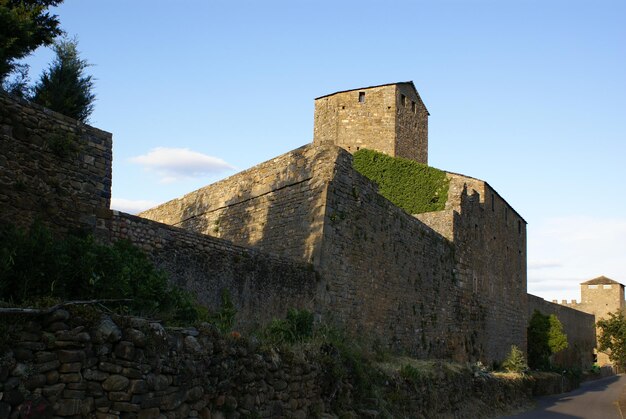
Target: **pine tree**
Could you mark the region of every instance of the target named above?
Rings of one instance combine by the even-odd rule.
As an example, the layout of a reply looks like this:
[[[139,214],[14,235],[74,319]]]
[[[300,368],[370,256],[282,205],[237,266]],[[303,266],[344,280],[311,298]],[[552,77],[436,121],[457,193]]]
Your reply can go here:
[[[54,50],[56,54],[56,58],[34,87],[32,99],[34,102],[85,123],[93,111],[95,98],[93,91],[94,84],[92,76],[85,74],[85,69],[90,66],[87,62],[79,57],[76,39],[63,38],[54,42]]]

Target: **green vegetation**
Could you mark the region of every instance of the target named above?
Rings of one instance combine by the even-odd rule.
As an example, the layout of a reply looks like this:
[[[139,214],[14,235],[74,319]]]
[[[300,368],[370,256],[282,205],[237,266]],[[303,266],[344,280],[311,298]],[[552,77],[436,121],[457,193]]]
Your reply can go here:
[[[231,331],[234,325],[235,318],[237,311],[231,299],[230,293],[227,289],[223,289],[221,293],[221,306],[220,310],[210,315],[208,320],[215,325],[222,334],[224,334]]]
[[[290,309],[287,314],[286,319],[274,319],[266,328],[264,332],[264,337],[270,342],[274,344],[281,344],[285,343],[292,344],[300,342],[304,342],[313,337],[313,314],[306,310]]]
[[[597,324],[601,331],[599,338],[599,350],[608,353],[610,359],[622,370],[626,367],[626,319],[621,311],[616,313],[609,313],[609,318],[600,319]]]
[[[21,93],[24,82],[11,85],[6,83],[8,75],[13,72],[22,73],[22,80],[27,72],[27,67],[16,62],[27,56],[40,46],[50,45],[56,37],[62,33],[57,16],[48,13],[48,8],[59,5],[63,0],[32,0],[26,1],[0,0],[0,81],[5,89]]]
[[[417,214],[426,212],[443,210],[447,201],[449,182],[446,176],[445,172],[408,159],[391,157],[373,150],[361,149],[354,154],[353,167],[362,174],[377,184],[379,188],[379,193],[390,201],[410,214]]]
[[[87,121],[94,108],[95,95],[93,91],[93,77],[84,73],[89,64],[79,57],[76,39],[63,38],[54,42],[53,48],[56,54],[56,58],[50,66],[48,70],[43,73],[33,89],[32,101],[62,114],[83,122]]]
[[[0,300],[12,305],[40,305],[44,302],[99,299],[132,299],[132,302],[115,305],[119,311],[152,317],[158,317],[172,324],[189,324],[203,319],[205,315],[189,294],[169,284],[165,275],[156,269],[143,252],[127,241],[119,241],[111,246],[99,244],[91,236],[79,235],[69,235],[64,238],[55,237],[49,230],[36,222],[27,232],[10,225],[0,225]]]
[[[551,356],[567,348],[568,346],[567,336],[563,332],[563,326],[555,314],[544,315],[536,309],[531,317],[527,331],[528,343],[528,358],[529,366],[534,369],[545,370],[550,370],[552,367]]]
[[[525,357],[523,353],[516,345],[512,345],[509,354],[502,364],[502,368],[507,372],[522,373],[527,372],[528,368]]]

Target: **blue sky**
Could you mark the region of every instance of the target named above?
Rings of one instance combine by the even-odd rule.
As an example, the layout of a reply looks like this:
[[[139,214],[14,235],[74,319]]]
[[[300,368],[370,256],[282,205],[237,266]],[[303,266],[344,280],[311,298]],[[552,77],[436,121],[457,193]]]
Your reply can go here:
[[[626,3],[622,1],[531,0],[385,1],[219,1],[67,0],[55,11],[68,35],[77,35],[82,56],[91,63],[90,72],[96,79],[97,103],[90,124],[114,133],[113,206],[128,211],[166,201],[312,141],[314,98],[334,91],[412,79],[430,112],[430,165],[487,180],[528,222],[529,291],[547,299],[578,298],[578,283],[603,274],[626,284],[626,195],[623,191],[626,132]],[[52,58],[50,50],[41,48],[29,60],[33,80]]]

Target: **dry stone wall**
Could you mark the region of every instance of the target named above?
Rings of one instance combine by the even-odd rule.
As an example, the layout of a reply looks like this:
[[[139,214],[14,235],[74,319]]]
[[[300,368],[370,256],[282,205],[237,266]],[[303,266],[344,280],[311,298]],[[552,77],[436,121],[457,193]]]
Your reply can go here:
[[[112,135],[41,107],[9,96],[0,91],[0,198],[0,220],[28,227],[36,218],[56,229],[65,230],[77,229],[94,229],[96,222],[96,215],[100,209],[109,208],[111,192]]]
[[[302,418],[319,416],[325,409],[323,400],[319,365],[303,360],[282,357],[277,353],[259,352],[255,343],[234,337],[223,337],[208,323],[195,328],[166,331],[160,324],[137,318],[110,317],[82,309],[58,310],[37,320],[2,318],[4,346],[0,360],[0,418],[96,417],[100,419],[127,418],[180,418],[197,417],[208,418],[241,417],[276,418],[281,417]]]
[[[545,315],[549,315],[554,314],[559,319],[563,326],[563,331],[567,336],[569,347],[555,355],[554,363],[557,365],[571,367],[578,367],[584,370],[589,369],[593,364],[593,356],[596,342],[595,325],[595,316],[564,306],[546,301],[540,297],[528,294],[528,318],[530,319],[535,309]]]

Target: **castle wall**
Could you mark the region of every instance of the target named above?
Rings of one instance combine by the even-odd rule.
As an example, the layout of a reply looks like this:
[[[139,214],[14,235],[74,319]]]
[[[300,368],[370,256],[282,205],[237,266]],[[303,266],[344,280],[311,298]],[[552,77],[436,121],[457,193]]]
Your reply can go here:
[[[395,152],[395,137],[396,125],[395,118],[398,102],[395,84],[339,93],[316,99],[315,104],[314,129],[314,145],[337,145],[352,153],[361,148],[373,149],[394,156]],[[359,93],[365,93],[363,102],[359,102]]]
[[[571,308],[546,301],[540,297],[528,294],[528,320],[532,315],[535,309],[545,315],[549,315],[554,314],[559,319],[563,326],[563,331],[567,336],[569,347],[561,352],[555,355],[554,364],[567,367],[578,367],[584,369],[590,368],[593,364],[593,355],[596,343],[595,324],[596,316]]]
[[[581,303],[573,301],[569,303],[564,299],[560,305],[569,307],[595,316],[596,321],[602,319],[609,318],[609,313],[616,313],[624,310],[625,301],[624,298],[624,286],[612,280],[612,283],[581,283]],[[608,353],[601,352],[596,349],[597,363],[601,366],[613,364]],[[600,335],[601,331],[600,328],[596,328],[596,334]]]
[[[194,294],[199,303],[214,311],[220,310],[222,291],[227,290],[237,310],[236,322],[239,329],[248,330],[268,323],[274,318],[283,318],[289,308],[312,309],[318,280],[311,266],[230,243],[226,241],[112,210],[107,217],[99,219],[98,237],[103,241],[129,240],[143,250],[152,260],[156,267],[166,272],[169,280]]]
[[[489,359],[501,360],[508,354],[512,343],[521,348],[526,348],[526,285],[527,281],[526,266],[526,223],[486,182],[457,174],[447,173],[450,182],[447,203],[444,211],[419,214],[414,216],[454,243],[455,270],[459,285],[486,304],[485,329],[481,343]]]
[[[420,97],[416,93],[410,84],[398,84],[396,97],[398,98],[396,132],[396,139],[395,156],[414,160],[421,163],[428,164],[428,112]],[[402,96],[406,98],[403,103]]]
[[[17,99],[0,92],[0,200],[0,220],[27,227],[37,218],[55,229],[91,229],[95,227],[97,212],[103,208],[109,209],[111,188],[112,135],[26,101]]]
[[[328,157],[329,149],[305,146],[280,156],[218,182],[139,214],[139,216],[201,233],[229,240],[238,245],[250,246],[287,257],[308,262],[315,262],[322,229],[325,183],[333,166]]]
[[[484,359],[485,353],[480,343],[484,341],[486,307],[480,300],[461,287],[456,276],[453,246],[449,241],[378,194],[375,185],[353,169],[350,155],[337,148],[336,171],[327,193],[327,203],[321,262],[318,266],[323,281],[320,290],[322,305],[329,310],[331,316],[359,336],[366,336],[396,350],[403,350],[421,357],[448,358],[459,360]]]
[[[364,148],[376,150],[392,156],[412,159],[421,163],[428,164],[428,111],[411,83],[397,83],[335,93],[315,100],[314,132],[314,145],[336,145],[352,153]]]

